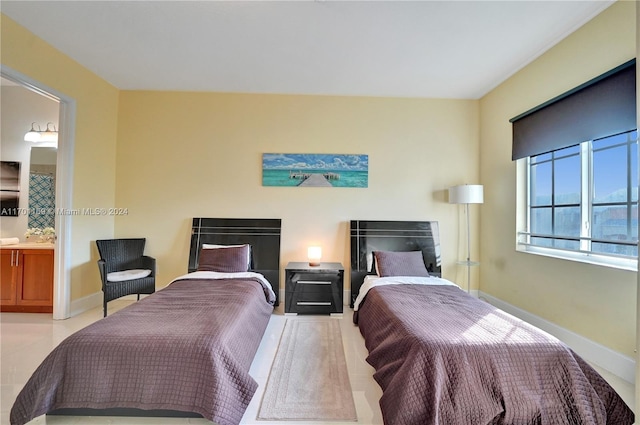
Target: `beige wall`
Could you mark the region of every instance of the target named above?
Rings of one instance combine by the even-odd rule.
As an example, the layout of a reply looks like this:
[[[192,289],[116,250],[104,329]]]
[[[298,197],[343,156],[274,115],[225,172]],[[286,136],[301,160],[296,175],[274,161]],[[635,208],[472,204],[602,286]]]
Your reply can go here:
[[[159,260],[159,286],[165,286],[171,278],[186,272],[191,218],[199,216],[273,218],[282,218],[281,263],[306,260],[306,246],[320,243],[325,261],[338,261],[349,266],[348,221],[352,219],[409,220],[436,220],[440,222],[445,276],[464,284],[465,273],[456,266],[457,250],[465,247],[457,242],[459,206],[447,204],[445,193],[448,186],[478,181],[478,102],[469,100],[425,100],[378,98],[124,91],[120,96],[117,159],[116,206],[128,209],[128,215],[116,218],[116,235],[121,236],[147,236],[149,253]],[[262,153],[338,153],[369,154],[369,188],[331,188],[263,187],[261,180]]]
[[[616,3],[481,99],[480,137],[481,141],[481,181],[485,186],[485,202],[481,210],[481,290],[496,297],[548,320],[631,357],[635,357],[636,273],[528,254],[515,251],[516,229],[516,165],[511,160],[511,125],[509,119],[635,57],[636,53],[636,2],[621,1]]]
[[[73,207],[81,209],[112,206],[115,201],[115,155],[117,122],[118,90],[4,15],[0,15],[0,44],[2,65],[7,66],[75,100],[77,107],[73,172]],[[114,236],[114,217],[73,216],[71,232],[71,299],[77,299],[100,290],[100,279],[96,264],[97,256],[94,239]]]

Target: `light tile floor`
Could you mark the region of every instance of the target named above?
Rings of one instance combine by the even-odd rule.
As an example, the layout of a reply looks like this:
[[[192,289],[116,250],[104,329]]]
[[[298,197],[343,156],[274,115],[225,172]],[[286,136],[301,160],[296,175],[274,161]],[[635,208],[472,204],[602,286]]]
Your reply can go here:
[[[101,318],[103,314],[100,307],[66,320],[54,321],[50,314],[0,313],[0,425],[9,424],[9,412],[18,393],[35,369],[55,346],[72,333]],[[352,322],[352,311],[345,306],[345,315],[329,319],[340,321],[348,370],[358,417],[358,424],[378,425],[383,423],[378,403],[382,393],[372,376],[374,369],[366,363],[367,350],[358,329]],[[249,373],[260,385],[243,418],[242,424],[263,425],[275,422],[257,421],[256,418],[262,395],[286,320],[298,320],[298,316],[283,316],[283,306],[279,306],[272,317]],[[56,425],[125,425],[212,424],[204,419],[104,417],[71,417],[67,416],[51,417],[42,416],[31,421],[29,425],[43,424]],[[634,410],[634,386],[599,368],[600,372],[619,393],[628,405]],[[110,313],[133,302],[128,300],[116,300],[108,304]],[[295,423],[301,425],[324,425],[321,421]],[[345,425],[354,423],[331,422],[326,425]],[[311,316],[299,316],[308,321]]]

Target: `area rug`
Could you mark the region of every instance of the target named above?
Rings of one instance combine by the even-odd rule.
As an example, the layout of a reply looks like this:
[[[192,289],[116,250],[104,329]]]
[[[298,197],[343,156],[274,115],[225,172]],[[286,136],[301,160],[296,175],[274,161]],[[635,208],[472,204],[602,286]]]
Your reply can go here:
[[[261,420],[292,421],[357,421],[357,417],[345,359],[339,322],[333,319],[321,320],[307,320],[287,319],[285,326],[270,374],[257,418]]]

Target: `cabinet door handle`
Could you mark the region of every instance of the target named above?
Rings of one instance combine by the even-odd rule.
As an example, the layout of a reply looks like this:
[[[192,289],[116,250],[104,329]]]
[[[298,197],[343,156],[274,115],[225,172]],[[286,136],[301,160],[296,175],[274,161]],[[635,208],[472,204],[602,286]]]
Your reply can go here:
[[[311,284],[326,285],[330,285],[333,283],[330,281],[314,281],[302,280],[298,280],[297,283],[302,284]]]
[[[15,266],[18,267],[19,265],[19,250],[14,251],[16,252],[15,261]]]
[[[304,306],[330,306],[331,304],[331,302],[298,302],[295,304],[299,305]]]

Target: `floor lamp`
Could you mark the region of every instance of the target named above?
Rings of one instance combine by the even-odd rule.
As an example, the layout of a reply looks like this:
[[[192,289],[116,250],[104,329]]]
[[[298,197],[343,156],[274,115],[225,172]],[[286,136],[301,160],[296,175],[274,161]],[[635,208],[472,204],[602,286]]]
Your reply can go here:
[[[465,208],[467,225],[467,256],[466,261],[459,261],[458,264],[465,265],[467,268],[467,292],[470,293],[470,271],[472,266],[479,265],[479,262],[472,262],[470,255],[470,227],[469,204],[483,204],[483,185],[471,185],[465,184],[449,188],[449,204],[465,204]]]

